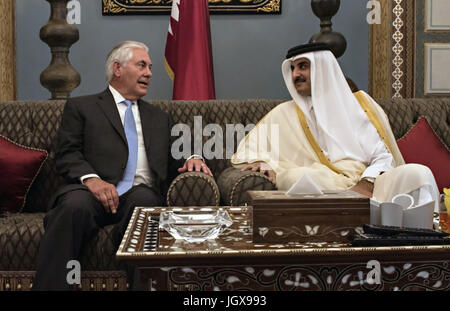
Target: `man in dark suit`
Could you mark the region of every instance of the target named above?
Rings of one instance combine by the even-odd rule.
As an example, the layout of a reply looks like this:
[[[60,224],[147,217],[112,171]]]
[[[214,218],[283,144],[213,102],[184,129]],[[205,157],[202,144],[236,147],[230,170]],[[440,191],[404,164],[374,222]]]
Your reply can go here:
[[[56,157],[57,169],[67,183],[52,198],[51,207],[44,220],[45,233],[40,245],[34,289],[39,290],[71,289],[66,279],[68,271],[66,265],[71,260],[78,260],[83,245],[97,232],[98,228],[110,224],[115,224],[112,235],[117,250],[135,206],[159,206],[164,204],[164,197],[169,183],[176,173],[180,163],[174,160],[170,153],[170,134],[172,123],[170,115],[160,109],[140,100],[147,92],[151,76],[151,63],[147,46],[138,42],[124,41],[111,51],[106,62],[106,73],[109,85],[105,91],[99,94],[69,99],[66,103],[58,136],[58,145]],[[201,159],[191,157],[178,169],[178,173],[195,170],[213,175]]]

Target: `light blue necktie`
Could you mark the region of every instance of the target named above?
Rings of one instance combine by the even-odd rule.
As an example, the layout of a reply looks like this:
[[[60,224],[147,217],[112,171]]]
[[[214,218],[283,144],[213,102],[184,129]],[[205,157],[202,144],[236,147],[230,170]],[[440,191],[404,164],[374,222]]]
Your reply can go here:
[[[132,101],[126,100],[121,103],[125,103],[128,106],[125,112],[124,123],[124,128],[129,150],[128,159],[125,171],[122,180],[117,184],[117,189],[119,196],[128,191],[133,185],[137,166],[138,144],[138,139],[136,126],[132,110]]]

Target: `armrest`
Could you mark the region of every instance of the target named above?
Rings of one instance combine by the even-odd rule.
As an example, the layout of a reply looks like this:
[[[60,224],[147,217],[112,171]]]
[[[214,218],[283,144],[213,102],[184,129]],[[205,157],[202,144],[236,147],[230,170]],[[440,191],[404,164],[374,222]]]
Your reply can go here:
[[[201,172],[187,172],[181,174],[173,180],[169,188],[166,199],[168,206],[219,206],[220,202],[220,196],[218,187],[213,177]]]
[[[248,171],[241,171],[233,167],[230,167],[223,171],[218,178],[218,184],[222,200],[224,205],[235,206],[243,205],[248,202],[246,195],[247,190],[275,190],[276,186],[268,177],[258,172]]]

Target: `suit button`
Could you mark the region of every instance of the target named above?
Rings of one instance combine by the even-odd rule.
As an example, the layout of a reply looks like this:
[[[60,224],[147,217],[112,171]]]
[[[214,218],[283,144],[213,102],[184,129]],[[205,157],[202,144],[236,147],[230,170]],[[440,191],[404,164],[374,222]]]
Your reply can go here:
[[[121,170],[125,170],[126,166],[126,164],[125,164],[124,165],[123,164],[121,168],[123,169]]]

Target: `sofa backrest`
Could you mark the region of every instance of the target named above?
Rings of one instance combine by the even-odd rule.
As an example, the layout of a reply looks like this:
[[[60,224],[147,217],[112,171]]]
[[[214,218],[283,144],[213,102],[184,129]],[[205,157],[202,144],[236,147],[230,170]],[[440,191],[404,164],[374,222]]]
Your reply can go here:
[[[46,211],[49,198],[61,183],[55,168],[54,160],[57,134],[65,101],[54,101],[20,102],[0,102],[0,134],[20,144],[36,148],[48,150],[49,156],[40,173],[29,192],[24,210],[28,212],[41,212]],[[195,135],[194,123],[201,121],[202,132],[208,124],[217,124],[222,129],[222,133],[215,133],[211,136],[201,135],[203,146],[215,134],[219,135],[218,140],[222,142],[223,149],[217,152],[222,154],[222,159],[206,159],[207,163],[216,177],[226,168],[230,166],[226,151],[227,135],[226,124],[241,124],[245,126],[249,124],[255,124],[283,100],[256,100],[223,100],[201,101],[180,101],[154,100],[149,102],[172,114],[174,124],[181,123],[186,124],[192,129],[190,134]],[[446,145],[450,147],[450,99],[378,99],[377,101],[383,108],[389,117],[394,134],[397,139],[404,135],[420,116],[427,116],[431,126]],[[228,143],[233,143],[232,148],[235,152],[238,142],[235,132],[231,140],[228,136]],[[193,145],[191,149],[194,154]]]
[[[225,169],[231,166],[229,159],[231,155],[227,153],[226,143],[233,145],[229,149],[236,150],[238,143],[236,133],[227,136],[226,124],[232,125],[241,124],[245,126],[249,124],[256,124],[266,114],[284,100],[248,99],[250,100],[222,100],[200,101],[174,101],[160,102],[154,101],[150,102],[157,105],[162,109],[170,113],[175,124],[181,123],[186,124],[191,128],[191,140],[193,145],[195,140],[194,135],[200,135],[202,139],[202,146],[208,149],[212,149],[217,157],[209,160],[207,155],[203,154],[209,167],[216,177]],[[216,124],[220,126],[221,132],[209,135],[207,132],[202,134],[195,131],[194,122],[200,123],[198,116],[201,116],[202,132],[207,125]],[[220,136],[218,140],[223,147],[221,151],[213,148],[208,148],[208,141],[216,134]],[[195,153],[194,146],[190,146],[192,153]]]
[[[0,103],[0,134],[22,145],[47,150],[48,157],[41,170],[34,182],[27,196],[26,205],[23,211],[32,212],[42,212],[46,211],[47,204],[50,197],[60,184],[60,180],[56,171],[54,159],[55,155],[57,129],[59,128],[63,109],[65,101],[50,101],[24,102],[19,101],[15,102],[10,102]]]
[[[394,135],[398,139],[405,135],[412,126],[418,121],[419,117],[424,116],[426,117],[435,132],[448,147],[450,147],[450,98],[429,98],[425,99],[376,99],[377,103],[379,103],[389,117],[390,122]]]

